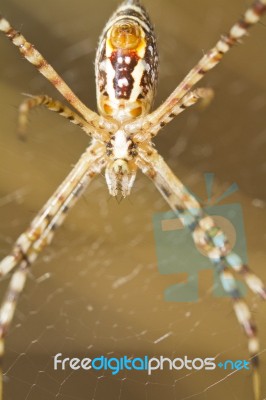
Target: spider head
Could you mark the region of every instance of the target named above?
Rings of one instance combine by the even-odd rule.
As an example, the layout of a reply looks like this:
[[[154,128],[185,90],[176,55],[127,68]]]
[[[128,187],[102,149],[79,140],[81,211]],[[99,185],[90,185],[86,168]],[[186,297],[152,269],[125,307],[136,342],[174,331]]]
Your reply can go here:
[[[106,117],[112,118],[122,122],[134,119],[147,114],[151,107],[156,89],[158,70],[158,58],[156,44],[152,26],[145,10],[138,2],[127,2],[122,4],[108,22],[101,37],[97,53],[95,66],[96,70],[97,101],[100,114]]]
[[[110,141],[106,145],[106,154],[109,160],[107,164],[105,175],[109,191],[112,196],[120,196],[125,197],[129,195],[135,179],[137,167],[134,161],[138,151],[137,146],[121,127],[114,135],[110,137]]]
[[[113,196],[117,196],[121,195],[123,197],[127,197],[130,193],[132,187],[135,180],[136,174],[136,167],[134,162],[123,159],[117,159],[111,162],[106,166],[105,176],[109,192]]]

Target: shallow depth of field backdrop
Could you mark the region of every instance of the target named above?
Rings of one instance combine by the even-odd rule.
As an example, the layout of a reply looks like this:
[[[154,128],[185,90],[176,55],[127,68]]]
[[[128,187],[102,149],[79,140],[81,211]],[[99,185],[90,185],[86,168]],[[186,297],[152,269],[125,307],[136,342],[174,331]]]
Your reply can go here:
[[[201,357],[213,357],[220,354],[219,360],[248,358],[246,340],[235,318],[230,300],[214,298],[211,293],[212,277],[209,266],[200,275],[200,297],[197,303],[166,303],[163,295],[164,289],[181,280],[178,275],[162,275],[158,272],[152,221],[153,213],[167,211],[168,207],[150,182],[139,173],[130,197],[119,203],[110,197],[102,175],[97,178],[73,210],[49,247],[34,265],[6,341],[5,372],[5,400],[48,400],[52,399],[79,400],[155,400],[159,399],[176,400],[192,398],[196,400],[252,399],[250,372],[241,372],[229,377],[221,369],[211,372],[161,371],[149,376],[144,372],[123,372],[113,377],[109,372],[53,371],[52,356],[61,351],[65,356],[94,357],[102,354],[110,357],[154,355]],[[204,178],[205,171],[215,173],[215,193],[221,193],[235,181],[241,190],[223,202],[239,202],[243,208],[249,263],[256,272],[266,280],[265,263],[266,234],[266,159],[266,78],[266,21],[265,17],[251,32],[243,45],[236,48],[199,84],[214,87],[216,95],[210,107],[203,111],[196,107],[189,109],[163,130],[156,141],[156,146],[179,178],[201,197],[206,197]],[[41,94],[45,93],[62,100],[60,96],[18,52],[6,38],[0,35],[0,218],[1,222],[0,245],[1,258],[8,253],[12,244],[66,175],[88,143],[86,135],[61,117],[42,108],[31,113],[27,144],[16,139],[17,108],[23,98],[22,93]],[[1,11],[41,52],[87,105],[95,109],[94,57],[99,35],[105,23],[118,4],[115,0],[37,1],[1,0]],[[145,0],[145,4],[155,25],[160,53],[160,78],[156,103],[160,104],[198,60],[235,21],[247,7],[248,1],[205,0],[189,2],[185,0]],[[249,293],[248,299],[259,326],[262,350],[266,348],[266,329],[265,304]],[[261,354],[261,374],[266,379],[266,352]],[[0,286],[2,297],[7,283],[5,279]]]

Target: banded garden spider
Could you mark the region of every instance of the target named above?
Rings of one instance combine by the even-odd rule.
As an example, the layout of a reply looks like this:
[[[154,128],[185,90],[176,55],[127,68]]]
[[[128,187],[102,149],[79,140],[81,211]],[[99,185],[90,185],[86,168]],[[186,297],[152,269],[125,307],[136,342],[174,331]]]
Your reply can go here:
[[[259,380],[257,372],[258,360],[258,342],[255,325],[245,302],[240,297],[234,286],[234,279],[229,267],[241,273],[249,287],[255,292],[266,298],[265,286],[247,267],[242,265],[237,255],[231,253],[226,239],[210,218],[205,216],[197,203],[172,173],[152,146],[151,141],[161,128],[186,108],[200,100],[212,97],[212,90],[202,88],[192,91],[192,87],[199,81],[206,72],[217,64],[230,47],[246,34],[246,30],[257,21],[266,8],[266,0],[256,1],[245,14],[243,19],[234,25],[229,34],[221,39],[211,51],[207,53],[166,101],[163,105],[153,112],[148,114],[153,98],[157,77],[157,63],[156,46],[151,26],[147,14],[137,1],[128,1],[123,3],[107,25],[104,31],[109,40],[106,48],[105,35],[101,40],[96,61],[97,88],[98,102],[101,117],[90,110],[78,99],[40,54],[3,18],[0,19],[0,28],[18,47],[24,57],[39,69],[42,74],[48,79],[80,114],[80,116],[60,103],[45,96],[35,96],[23,102],[20,109],[20,127],[23,132],[27,121],[27,114],[30,109],[41,104],[67,118],[73,123],[78,125],[93,138],[93,143],[82,156],[68,177],[34,220],[28,231],[21,235],[15,245],[11,254],[4,259],[0,265],[1,275],[6,275],[16,269],[11,279],[9,288],[0,312],[1,340],[3,354],[3,338],[12,320],[18,298],[24,286],[28,270],[40,251],[51,241],[54,229],[62,223],[66,213],[80,196],[94,175],[99,174],[102,169],[106,168],[106,181],[111,195],[125,197],[129,195],[138,168],[154,181],[155,185],[172,208],[192,231],[195,242],[207,252],[215,265],[219,269],[225,290],[232,295],[236,314],[248,337],[250,354],[253,360],[255,398],[259,398]]]

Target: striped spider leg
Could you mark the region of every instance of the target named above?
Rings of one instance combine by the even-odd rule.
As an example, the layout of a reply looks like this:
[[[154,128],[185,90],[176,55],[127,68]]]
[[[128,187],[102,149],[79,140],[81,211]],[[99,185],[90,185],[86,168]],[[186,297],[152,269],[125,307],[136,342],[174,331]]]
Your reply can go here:
[[[125,0],[106,24],[100,40],[95,63],[96,75],[97,103],[100,116],[86,107],[36,49],[17,31],[10,25],[8,21],[0,16],[0,29],[18,48],[22,55],[39,70],[65,98],[77,113],[61,103],[46,96],[33,96],[25,100],[20,107],[19,124],[21,134],[25,133],[28,113],[32,108],[42,105],[68,119],[73,123],[78,125],[92,138],[92,142],[68,176],[32,222],[29,228],[17,240],[11,253],[0,262],[0,275],[13,274],[0,310],[0,358],[4,351],[4,337],[12,321],[19,295],[23,289],[29,268],[39,254],[52,240],[55,228],[61,225],[68,211],[84,191],[93,177],[104,169],[107,186],[110,194],[114,196],[126,197],[130,194],[138,168],[151,179],[169,205],[191,231],[195,244],[203,249],[218,271],[225,291],[231,295],[236,315],[248,338],[248,344],[253,366],[254,395],[256,400],[260,400],[260,386],[258,370],[258,357],[259,345],[255,324],[248,307],[235,286],[235,280],[231,270],[240,273],[251,290],[266,300],[266,290],[262,281],[231,250],[227,238],[211,217],[207,216],[196,201],[172,172],[154,148],[151,141],[160,129],[188,107],[200,100],[207,102],[213,97],[213,90],[204,88],[192,89],[205,73],[214,67],[228,50],[246,34],[248,28],[257,22],[266,9],[266,0],[258,0],[247,10],[242,19],[233,26],[229,33],[221,38],[212,50],[207,53],[161,106],[149,114],[157,85],[158,67],[158,59],[155,36],[148,14],[138,0]]]
[[[105,165],[105,160],[104,155],[105,149],[103,145],[98,143],[90,145],[82,155],[72,170],[34,219],[27,230],[19,236],[13,247],[12,252],[6,257],[2,261],[0,265],[0,277],[7,276],[15,267],[16,269],[11,279],[0,310],[0,359],[2,359],[4,352],[4,343],[3,339],[7,332],[13,318],[18,299],[24,287],[29,269],[31,265],[36,259],[41,251],[50,243],[53,238],[55,229],[59,227],[63,222],[69,210],[73,207],[93,178],[102,171]],[[1,370],[0,383],[0,399],[2,399],[2,372]]]
[[[140,134],[138,138],[146,140],[147,136],[145,134],[148,130],[152,132],[151,137],[155,136],[163,126],[172,120],[175,116],[179,114],[183,107],[187,106],[183,104],[182,100],[187,93],[190,92],[194,85],[198,83],[205,75],[209,71],[217,65],[221,61],[223,57],[232,47],[234,45],[240,42],[247,34],[248,29],[258,22],[261,16],[265,13],[266,5],[266,0],[256,0],[239,21],[233,25],[228,33],[222,36],[212,49],[210,49],[190,71],[182,81],[161,106],[143,118],[142,121],[138,121],[138,126],[140,130],[145,132],[144,135]]]
[[[185,187],[169,168],[162,158],[152,146],[147,146],[145,150],[140,152],[136,162],[144,174],[150,178],[171,208],[181,220],[183,225],[191,231],[194,242],[197,247],[204,252],[217,270],[224,290],[230,295],[233,301],[233,306],[238,322],[241,324],[248,339],[248,347],[253,368],[253,383],[255,399],[260,399],[260,377],[258,369],[259,365],[259,342],[257,334],[257,327],[249,308],[236,285],[235,277],[231,270],[241,275],[247,285],[254,293],[259,295],[262,299],[266,300],[266,289],[262,280],[252,272],[248,266],[244,265],[240,257],[231,250],[230,244],[224,232],[219,228],[211,217],[205,213],[198,202],[189,192]]]

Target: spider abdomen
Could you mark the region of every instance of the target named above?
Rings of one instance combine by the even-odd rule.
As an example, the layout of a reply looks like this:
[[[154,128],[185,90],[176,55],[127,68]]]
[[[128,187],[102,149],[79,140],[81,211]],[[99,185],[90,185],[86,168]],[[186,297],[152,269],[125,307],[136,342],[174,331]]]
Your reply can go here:
[[[122,122],[127,120],[131,120],[142,115],[146,115],[149,111],[153,100],[157,82],[158,68],[158,58],[155,39],[152,26],[148,16],[144,8],[134,1],[125,1],[118,9],[108,22],[101,37],[96,58],[96,74],[97,100],[99,112],[105,117],[109,117]]]

